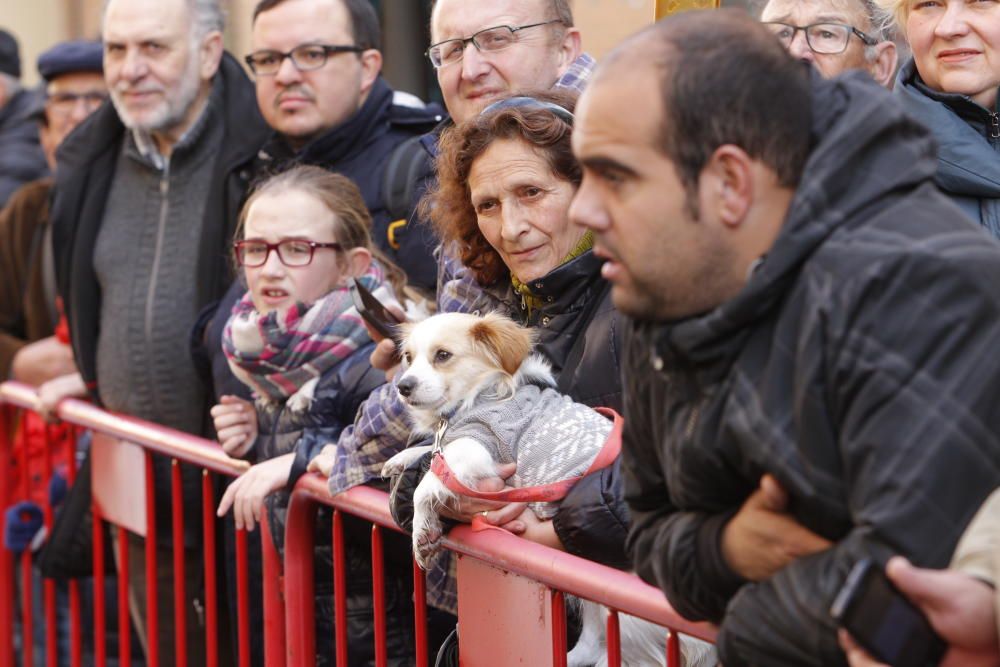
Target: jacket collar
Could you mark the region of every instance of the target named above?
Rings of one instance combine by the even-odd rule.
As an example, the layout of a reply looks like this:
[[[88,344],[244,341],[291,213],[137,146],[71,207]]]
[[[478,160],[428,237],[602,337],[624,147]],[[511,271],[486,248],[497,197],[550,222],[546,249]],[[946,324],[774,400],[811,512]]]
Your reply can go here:
[[[345,122],[313,140],[296,152],[280,134],[274,133],[263,149],[261,157],[266,160],[272,160],[279,164],[298,162],[309,164],[335,164],[361,152],[379,132],[379,125],[384,126],[383,131],[387,131],[389,124],[389,113],[393,103],[393,91],[380,75],[376,81],[363,105]]]
[[[939,171],[936,181],[950,194],[978,198],[1000,198],[1000,139],[990,139],[993,117],[991,112],[964,95],[942,93],[931,89],[921,80],[912,59],[901,69],[897,80],[896,93],[902,99],[909,110],[940,139],[938,147]]]
[[[911,118],[890,94],[861,73],[851,73],[829,81],[812,71],[812,148],[781,230],[772,248],[748,278],[748,282],[737,296],[705,314],[658,327],[656,350],[666,363],[681,366],[726,368],[757,323],[777,309],[799,279],[803,266],[834,232],[844,227],[862,225],[889,194],[912,188],[933,178],[936,166],[933,141],[928,130]]]

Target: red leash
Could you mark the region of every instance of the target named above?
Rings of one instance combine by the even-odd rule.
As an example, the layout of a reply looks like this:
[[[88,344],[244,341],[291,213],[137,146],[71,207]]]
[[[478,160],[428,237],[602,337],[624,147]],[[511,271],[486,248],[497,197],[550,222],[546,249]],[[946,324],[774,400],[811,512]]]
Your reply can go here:
[[[599,407],[594,410],[612,420],[613,426],[604,445],[592,463],[582,475],[546,484],[529,487],[509,488],[494,492],[485,492],[472,489],[463,484],[453,472],[440,452],[435,454],[430,469],[451,492],[478,499],[502,502],[552,502],[560,500],[565,497],[573,486],[584,476],[611,465],[621,451],[623,419],[614,409]]]

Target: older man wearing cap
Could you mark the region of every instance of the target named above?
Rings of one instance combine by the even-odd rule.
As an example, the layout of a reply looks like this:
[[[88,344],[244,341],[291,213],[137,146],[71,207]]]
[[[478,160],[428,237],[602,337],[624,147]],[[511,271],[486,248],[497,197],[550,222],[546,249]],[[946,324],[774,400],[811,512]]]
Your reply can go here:
[[[26,182],[42,177],[46,172],[45,160],[39,145],[37,128],[30,115],[37,98],[35,92],[24,89],[20,83],[21,67],[18,42],[10,33],[0,28],[0,207],[4,206],[11,194]]]
[[[56,339],[53,334],[57,321],[48,207],[52,178],[42,178],[20,187],[0,213],[0,377],[9,377],[35,385],[76,371],[70,347]],[[106,99],[107,92],[102,73],[102,47],[99,42],[62,42],[41,55],[38,61],[38,71],[46,83],[44,100],[38,100],[32,110],[26,110],[26,116],[39,125],[37,130],[49,169],[56,169],[56,150],[63,139]]]

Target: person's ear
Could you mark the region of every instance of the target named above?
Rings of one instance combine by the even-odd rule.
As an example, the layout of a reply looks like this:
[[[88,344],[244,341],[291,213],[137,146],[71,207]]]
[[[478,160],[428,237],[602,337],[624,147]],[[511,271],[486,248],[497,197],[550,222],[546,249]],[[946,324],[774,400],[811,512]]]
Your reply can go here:
[[[580,31],[576,28],[565,28],[565,33],[561,42],[558,46],[559,52],[559,75],[563,76],[576,59],[581,55],[582,51]]]
[[[742,149],[732,144],[725,144],[715,150],[700,174],[699,181],[699,202],[701,211],[711,211],[714,218],[718,219],[725,227],[736,228],[745,220],[755,196],[754,187],[753,159]]]
[[[896,46],[892,41],[883,41],[873,47],[876,51],[876,57],[870,62],[869,69],[872,76],[878,83],[887,88],[891,89],[897,69],[898,61],[898,54]]]
[[[367,49],[360,54],[360,59],[362,71],[361,76],[361,84],[360,89],[362,96],[366,95],[373,86],[381,71],[383,63],[382,53],[376,49]]]
[[[349,276],[343,276],[345,283],[347,277],[358,277],[364,275],[369,269],[371,265],[373,257],[369,249],[361,247],[357,247],[347,251],[348,271]]]
[[[202,80],[207,81],[213,78],[219,68],[224,49],[222,34],[218,31],[210,31],[202,40],[199,51],[200,61],[200,65],[199,72]]]

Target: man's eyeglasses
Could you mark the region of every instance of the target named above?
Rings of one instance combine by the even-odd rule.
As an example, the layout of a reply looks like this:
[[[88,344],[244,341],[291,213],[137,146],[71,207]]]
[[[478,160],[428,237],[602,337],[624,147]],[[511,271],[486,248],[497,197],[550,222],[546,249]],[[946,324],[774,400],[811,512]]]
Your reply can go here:
[[[779,22],[765,22],[764,26],[776,36],[785,48],[789,48],[794,40],[798,31],[804,31],[807,44],[812,51],[818,54],[826,54],[830,55],[842,53],[847,47],[852,34],[856,36],[867,46],[875,46],[879,41],[850,25],[837,23],[818,23],[805,26],[796,26]]]
[[[330,248],[341,252],[342,246],[338,243],[325,243],[296,239],[287,239],[276,243],[270,243],[260,240],[246,240],[236,241],[233,245],[237,262],[241,266],[253,268],[263,266],[267,261],[272,250],[277,252],[280,262],[288,267],[300,267],[310,265],[316,248]]]
[[[99,91],[89,91],[91,92],[79,93],[65,92],[55,93],[47,96],[45,104],[49,110],[59,115],[67,115],[71,113],[81,101],[87,112],[91,112],[97,109],[107,98],[107,94]]]
[[[283,52],[275,50],[258,50],[246,56],[245,61],[255,74],[261,76],[271,76],[276,74],[286,58],[290,58],[294,66],[300,71],[307,71],[314,70],[324,67],[330,54],[349,53],[362,53],[365,49],[359,46],[351,45],[301,44],[288,52]]]
[[[528,29],[562,22],[560,18],[548,21],[520,26],[510,26],[504,25],[483,29],[466,38],[459,38],[442,41],[430,46],[426,53],[434,67],[438,68],[462,61],[467,45],[471,42],[480,52],[495,52],[504,50],[518,41],[518,32]]]

